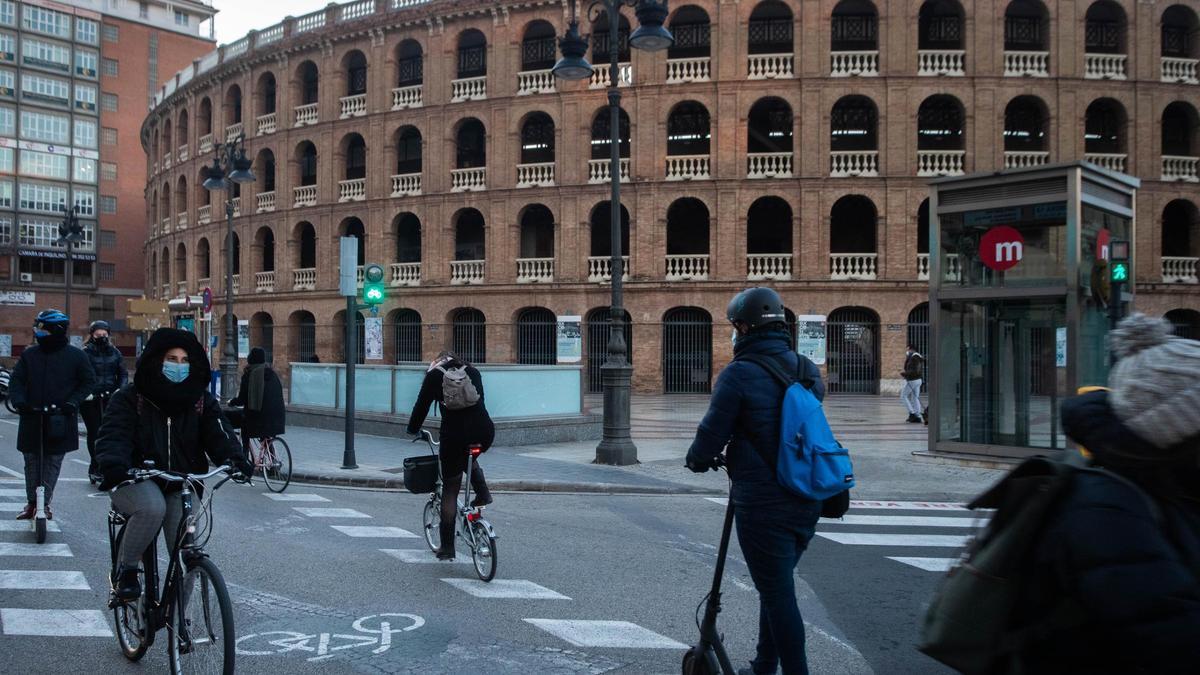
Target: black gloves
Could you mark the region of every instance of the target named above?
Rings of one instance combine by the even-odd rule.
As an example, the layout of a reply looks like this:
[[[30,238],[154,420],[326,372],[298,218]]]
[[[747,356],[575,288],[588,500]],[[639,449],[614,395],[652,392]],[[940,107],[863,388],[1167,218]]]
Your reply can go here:
[[[101,470],[102,480],[98,488],[102,491],[109,491],[124,481],[130,479],[129,468],[107,467]]]
[[[77,409],[76,405],[72,403],[68,402],[64,402],[60,408],[60,409],[64,415],[71,415],[76,413]]]
[[[716,470],[720,464],[717,459],[706,461],[696,460],[688,456],[685,466],[694,473],[705,473],[711,470]]]
[[[254,471],[253,464],[244,457],[240,456],[235,456],[230,459],[230,464],[235,474],[241,474],[233,477],[236,482],[248,482]]]

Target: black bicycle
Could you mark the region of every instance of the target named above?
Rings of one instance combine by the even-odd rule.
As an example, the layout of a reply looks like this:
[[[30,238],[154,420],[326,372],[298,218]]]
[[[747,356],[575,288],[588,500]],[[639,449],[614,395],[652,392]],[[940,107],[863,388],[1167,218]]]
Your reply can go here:
[[[222,575],[216,565],[194,540],[195,523],[205,514],[193,512],[193,500],[197,490],[206,489],[214,492],[235,476],[229,465],[219,467],[205,474],[186,474],[155,469],[152,462],[146,462],[146,468],[132,471],[133,477],[114,488],[153,479],[181,483],[182,514],[175,542],[169,547],[170,556],[161,592],[158,570],[158,535],[143,553],[142,593],[137,599],[124,602],[117,600],[114,591],[109,604],[113,612],[117,638],[124,656],[131,661],[138,661],[153,643],[155,634],[163,628],[167,628],[170,671],[173,675],[188,673],[234,673],[236,642],[232,602]],[[112,564],[110,577],[114,590],[116,586],[118,553],[127,521],[124,515],[110,509],[108,521]],[[215,485],[206,488],[201,481],[225,474]],[[207,510],[211,502],[210,498],[201,500],[201,511]]]

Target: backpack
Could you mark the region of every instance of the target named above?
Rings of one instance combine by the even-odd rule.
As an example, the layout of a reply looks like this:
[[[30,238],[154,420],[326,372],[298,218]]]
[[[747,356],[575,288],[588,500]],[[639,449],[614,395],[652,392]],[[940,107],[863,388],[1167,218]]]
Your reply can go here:
[[[935,593],[925,617],[918,649],[927,655],[967,675],[1024,672],[1016,659],[1026,646],[1045,639],[1060,631],[1084,625],[1090,618],[1080,606],[1071,600],[1058,601],[1033,624],[1022,623],[1034,573],[1034,552],[1053,513],[1069,493],[1076,475],[1083,472],[1098,472],[1131,486],[1145,499],[1156,519],[1162,522],[1159,508],[1141,488],[1122,476],[1091,465],[1076,452],[1063,459],[1036,457],[1025,460],[995,485],[966,506],[970,509],[996,509],[989,523],[968,544],[960,563],[950,570]]]
[[[747,354],[741,358],[759,365],[786,388],[782,402],[776,475],[778,481],[784,488],[805,499],[823,501],[846,493],[848,507],[848,491],[855,484],[849,451],[835,440],[820,403],[809,389],[813,385],[802,380],[801,373],[805,357],[798,355],[797,372],[788,376],[774,359]]]
[[[481,398],[478,391],[469,377],[465,365],[456,366],[440,365],[436,368],[442,372],[442,407],[449,410],[462,410],[476,405]]]

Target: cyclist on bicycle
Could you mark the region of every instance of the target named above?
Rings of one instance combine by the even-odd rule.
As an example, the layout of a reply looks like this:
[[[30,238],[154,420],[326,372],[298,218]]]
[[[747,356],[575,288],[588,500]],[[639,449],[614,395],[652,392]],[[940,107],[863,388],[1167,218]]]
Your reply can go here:
[[[210,458],[217,465],[228,463],[247,477],[253,470],[241,451],[240,441],[223,414],[216,398],[207,391],[211,372],[206,355],[192,332],[162,327],[152,335],[139,359],[133,382],[121,388],[111,399],[101,425],[97,447],[97,461],[102,477],[101,490],[110,490],[129,478],[130,470],[151,459],[157,469],[198,474],[208,471]],[[137,568],[143,552],[165,524],[167,541],[174,542],[181,514],[182,500],[173,497],[180,490],[180,483],[149,481],[122,486],[111,494],[113,508],[128,518],[118,557],[118,573],[113,587],[119,600],[135,599],[141,592]]]
[[[84,398],[92,391],[94,378],[91,365],[84,353],[68,343],[69,318],[59,310],[47,309],[38,314],[34,324],[35,345],[27,347],[22,353],[11,375],[9,393],[12,405],[21,414],[16,444],[24,459],[27,505],[17,516],[18,521],[33,519],[36,508],[36,492],[39,485],[45,485],[46,518],[53,519],[50,505],[65,453],[79,449],[76,412]],[[47,414],[39,411],[49,406],[55,406],[57,411]]]
[[[408,434],[418,434],[433,402],[438,402],[441,414],[439,459],[442,467],[443,493],[440,532],[441,549],[437,553],[439,559],[453,559],[455,555],[455,524],[457,513],[457,499],[466,468],[469,448],[476,444],[485,452],[494,441],[495,427],[484,405],[484,393],[481,376],[477,369],[451,352],[443,351],[429,366],[416,402],[412,410],[407,428]],[[476,494],[470,506],[476,507],[485,506],[493,501],[481,468],[477,462],[471,473],[472,488]]]
[[[103,411],[103,398],[126,384],[128,378],[123,356],[117,348],[110,343],[109,332],[110,326],[105,320],[93,321],[89,328],[90,337],[83,350],[89,359],[95,375],[95,383],[92,391],[80,407],[80,414],[83,419],[87,433],[87,444],[90,460],[88,473],[93,483],[100,482],[95,457],[95,444]]]
[[[250,438],[262,439],[282,435],[285,431],[285,407],[281,380],[267,363],[265,351],[260,346],[250,349],[247,361],[248,365],[243,373],[238,394],[229,404],[243,408],[240,423],[243,447],[248,456]]]

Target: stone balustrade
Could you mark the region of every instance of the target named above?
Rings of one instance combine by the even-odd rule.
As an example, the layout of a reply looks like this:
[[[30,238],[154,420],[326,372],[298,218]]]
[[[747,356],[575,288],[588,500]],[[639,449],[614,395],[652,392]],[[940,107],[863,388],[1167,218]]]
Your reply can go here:
[[[294,207],[314,206],[317,202],[317,185],[308,185],[306,186],[298,186],[293,188],[294,196]]]
[[[549,187],[555,185],[555,165],[552,161],[548,163],[517,164],[517,180],[516,187],[520,188],[531,187]]]
[[[794,54],[786,54],[754,54],[748,55],[748,80],[790,78],[794,77]]]
[[[669,181],[694,180],[706,180],[710,178],[710,155],[696,155],[694,156],[666,156],[666,172],[665,179]]]
[[[293,270],[293,290],[315,290],[316,286],[317,272],[316,268],[301,268]]]
[[[1049,151],[1004,151],[1004,168],[1009,169],[1028,168],[1047,164],[1049,161]]]
[[[451,275],[451,284],[458,285],[483,284],[484,280],[485,266],[486,260],[466,260],[462,261],[450,261]]]
[[[1049,77],[1049,52],[1043,51],[1004,51],[1004,76],[1013,77]]]
[[[391,263],[391,275],[390,286],[416,287],[420,285],[421,275],[421,262],[413,263]]]
[[[294,107],[294,127],[303,127],[317,124],[318,120],[318,103],[311,103]]]
[[[263,213],[274,212],[276,207],[276,198],[274,190],[267,192],[261,192],[256,194],[256,213]]]
[[[781,153],[748,153],[748,163],[747,178],[751,179],[766,178],[790,178],[793,174],[793,152],[783,152]]]
[[[272,134],[276,132],[277,128],[277,115],[274,111],[267,114],[256,117],[256,136],[262,136]]]
[[[366,200],[366,178],[353,179],[339,181],[338,186],[338,203]]]
[[[554,278],[554,258],[518,258],[516,262],[517,266],[517,283],[553,282]]]
[[[830,177],[857,177],[861,176],[870,177],[878,176],[878,151],[874,150],[865,151],[830,151],[831,164]]]
[[[1196,182],[1200,180],[1197,170],[1200,158],[1195,157],[1162,155],[1162,181],[1175,181]]]
[[[597,283],[611,281],[612,275],[612,258],[609,256],[590,256],[588,259],[588,281]],[[622,280],[628,280],[629,276],[629,256],[622,256]]]
[[[793,255],[789,254],[747,254],[747,279],[753,281],[774,280],[778,281],[791,279]]]
[[[533,71],[522,71],[517,74],[518,80],[517,95],[548,94],[557,93],[556,78],[550,69]]]
[[[666,83],[671,84],[694,82],[706,82],[711,80],[711,57],[698,57],[696,58],[667,59],[667,72]]]
[[[398,110],[422,107],[423,103],[423,85],[418,84],[410,86],[394,88],[392,91],[392,110]]]
[[[610,163],[609,159],[593,159],[588,161],[588,184],[605,184],[611,181]],[[624,183],[629,181],[630,177],[630,162],[629,158],[619,158],[620,172],[620,182]]]
[[[391,179],[392,188],[391,197],[416,196],[422,193],[422,173],[414,173],[408,174],[393,175]]]
[[[877,253],[830,253],[831,270],[830,277],[833,280],[875,280],[877,276]]]
[[[709,272],[709,262],[710,256],[706,254],[698,254],[694,255],[665,255],[666,269],[666,281],[707,280]]]
[[[367,111],[366,93],[342,97],[339,99],[340,103],[340,118],[344,119],[366,115]]]
[[[965,162],[965,150],[918,150],[918,164],[917,175],[922,177],[939,176],[955,176],[964,174]]]
[[[845,51],[831,52],[831,77],[847,77],[856,76],[873,77],[879,75],[879,53],[877,49],[868,51]]]
[[[275,286],[275,271],[264,271],[255,273],[255,293],[267,293],[274,292]]]
[[[1126,67],[1127,57],[1123,54],[1108,54],[1086,53],[1085,58],[1085,79],[1101,79],[1126,80]]]
[[[965,76],[965,50],[918,50],[918,76]]]
[[[589,82],[589,88],[594,89],[606,88],[610,86],[610,63],[604,63],[602,64],[593,64],[593,72]],[[618,87],[631,86],[633,82],[632,63],[618,63]]]
[[[1195,284],[1200,283],[1200,277],[1198,277],[1198,264],[1200,258],[1194,257],[1162,256],[1162,273],[1163,281],[1167,283],[1178,283]]]
[[[451,192],[478,191],[486,190],[486,167],[476,167],[478,168],[455,169],[451,171]]]
[[[1161,60],[1161,81],[1166,82],[1188,84],[1200,84],[1200,67],[1200,59],[1167,57],[1163,56]]]
[[[474,100],[486,100],[486,76],[456,79],[451,81],[451,97],[450,102],[462,102]]]

